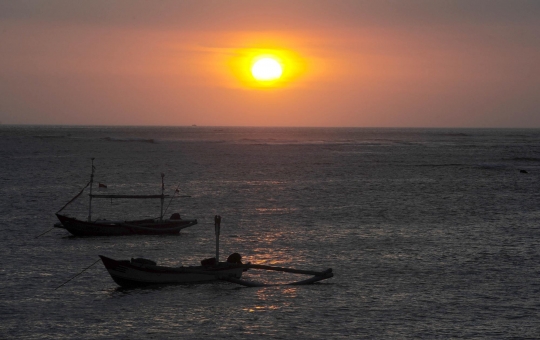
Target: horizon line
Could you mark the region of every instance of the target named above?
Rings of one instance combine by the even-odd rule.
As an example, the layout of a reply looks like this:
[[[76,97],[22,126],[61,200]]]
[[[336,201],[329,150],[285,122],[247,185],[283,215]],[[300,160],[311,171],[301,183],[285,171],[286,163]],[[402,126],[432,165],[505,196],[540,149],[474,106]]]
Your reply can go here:
[[[540,127],[477,127],[473,126],[461,127],[456,126],[452,127],[434,126],[429,127],[427,126],[346,126],[274,126],[240,125],[199,125],[195,124],[189,125],[119,125],[115,124],[111,125],[93,124],[44,124],[24,123],[6,124],[0,123],[0,127],[50,127],[83,128],[118,128],[122,127],[129,128],[285,128],[326,129],[482,129],[491,130],[512,129],[531,130],[540,129]]]

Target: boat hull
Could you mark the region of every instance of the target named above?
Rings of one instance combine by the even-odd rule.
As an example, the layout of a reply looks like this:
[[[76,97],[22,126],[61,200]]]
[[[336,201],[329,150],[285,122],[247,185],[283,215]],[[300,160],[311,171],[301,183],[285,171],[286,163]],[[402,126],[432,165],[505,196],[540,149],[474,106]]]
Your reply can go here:
[[[153,220],[125,221],[123,222],[103,221],[88,222],[57,214],[60,223],[54,226],[65,229],[72,234],[76,236],[110,236],[133,235],[167,235],[178,234],[183,229],[197,224],[197,219],[169,220],[161,220],[163,221]]]
[[[238,265],[226,263],[221,263],[217,266],[209,267],[195,266],[197,267],[166,267],[149,264],[142,264],[127,260],[121,261],[116,260],[100,255],[102,262],[114,281],[122,287],[129,288],[154,285],[189,284],[214,282],[222,278],[233,278],[237,279],[241,278],[244,269]]]

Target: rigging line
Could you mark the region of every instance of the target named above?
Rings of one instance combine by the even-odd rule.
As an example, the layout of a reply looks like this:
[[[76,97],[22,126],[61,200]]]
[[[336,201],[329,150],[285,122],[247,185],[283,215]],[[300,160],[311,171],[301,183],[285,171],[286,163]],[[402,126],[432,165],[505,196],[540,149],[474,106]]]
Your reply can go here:
[[[93,266],[98,262],[102,260],[100,259],[98,259],[91,265],[87,267],[82,271],[76,275],[65,282],[61,285],[55,288],[55,290],[56,290],[72,280],[81,274],[85,271]]]
[[[179,183],[167,206],[164,212],[163,213],[164,216],[166,212],[172,201],[176,195],[176,194],[178,191],[178,189],[180,185],[180,183]]]
[[[56,212],[57,214],[61,212],[63,210],[71,203],[81,195],[86,187],[88,187],[92,181],[89,181],[85,187],[73,198],[67,203],[58,211]]]

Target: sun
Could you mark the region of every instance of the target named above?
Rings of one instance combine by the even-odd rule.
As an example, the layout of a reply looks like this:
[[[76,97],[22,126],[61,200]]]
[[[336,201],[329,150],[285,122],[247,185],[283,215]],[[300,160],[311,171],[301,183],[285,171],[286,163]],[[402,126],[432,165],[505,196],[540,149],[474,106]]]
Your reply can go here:
[[[254,78],[258,81],[265,82],[278,80],[281,76],[283,72],[283,69],[281,65],[276,59],[269,57],[262,57],[254,62],[251,68],[251,73]]]
[[[235,50],[231,50],[227,62],[230,71],[237,81],[233,86],[235,87],[239,85],[243,88],[251,89],[264,90],[281,89],[292,86],[301,76],[305,74],[307,63],[305,59],[295,52],[286,49],[254,48],[240,48]]]

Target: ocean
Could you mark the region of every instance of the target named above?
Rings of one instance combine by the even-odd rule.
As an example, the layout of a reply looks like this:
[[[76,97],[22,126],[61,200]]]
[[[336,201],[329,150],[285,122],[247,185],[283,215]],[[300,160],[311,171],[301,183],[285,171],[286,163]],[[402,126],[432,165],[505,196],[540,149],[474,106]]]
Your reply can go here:
[[[540,129],[437,129],[190,127],[126,127],[4,126],[0,127],[0,255],[0,338],[5,339],[488,339],[538,339],[540,329]],[[200,224],[183,230],[178,236],[71,237],[66,230],[51,227],[57,222],[54,214],[88,183],[91,171],[91,158],[95,158],[95,182],[107,185],[104,193],[160,194],[161,173],[165,173],[165,193],[172,194],[177,187],[184,197],[171,201],[165,215],[177,212],[186,218],[197,218]],[[333,269],[335,277],[313,285],[248,288],[226,282],[123,290],[112,280],[99,260],[98,254],[122,260],[141,256],[165,265],[194,265],[215,254],[214,215],[222,215],[220,246],[222,257],[237,251],[248,262],[312,270]],[[159,202],[93,200],[94,218],[143,218],[159,216]],[[267,283],[284,283],[299,280],[298,275],[249,270],[244,278]],[[83,195],[63,212],[82,218],[88,215],[88,197]]]

